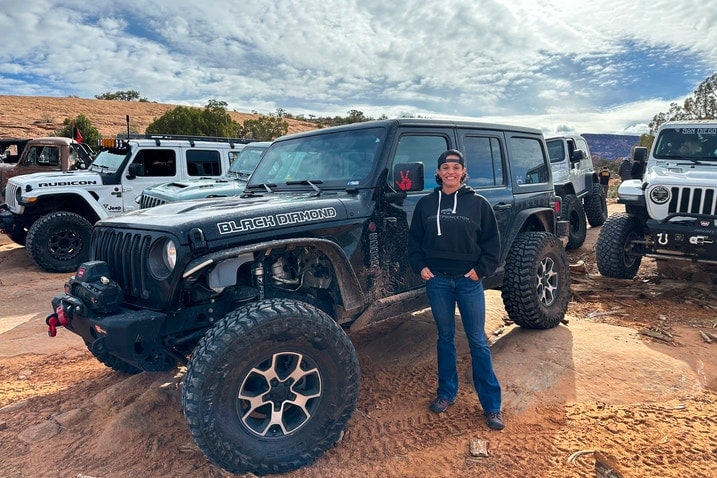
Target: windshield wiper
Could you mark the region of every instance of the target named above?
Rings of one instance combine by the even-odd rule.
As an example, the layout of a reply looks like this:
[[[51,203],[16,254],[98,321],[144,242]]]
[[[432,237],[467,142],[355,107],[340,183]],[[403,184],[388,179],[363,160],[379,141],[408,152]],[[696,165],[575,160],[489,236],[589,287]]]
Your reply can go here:
[[[315,184],[321,184],[324,182],[320,180],[309,180],[307,179],[303,180],[287,181],[286,184],[289,185],[310,185],[315,192],[317,196],[321,194],[321,189]]]
[[[263,188],[269,193],[273,193],[273,190],[270,188],[276,187],[277,185],[273,183],[258,183],[260,184],[255,184],[250,187],[253,188]]]

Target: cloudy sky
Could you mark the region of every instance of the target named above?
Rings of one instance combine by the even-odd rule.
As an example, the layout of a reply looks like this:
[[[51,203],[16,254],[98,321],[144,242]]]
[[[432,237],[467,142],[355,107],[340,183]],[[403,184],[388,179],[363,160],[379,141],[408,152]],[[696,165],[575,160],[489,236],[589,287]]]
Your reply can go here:
[[[388,116],[466,117],[537,127],[548,133],[641,133],[655,114],[668,111],[670,102],[682,103],[702,81],[717,71],[717,0],[404,0],[396,3],[383,0],[90,0],[0,0],[0,95],[93,97],[106,92],[136,90],[146,99],[162,103],[202,106],[211,98],[227,102],[231,111],[273,113],[279,107],[294,115],[345,116],[352,109],[371,117]]]

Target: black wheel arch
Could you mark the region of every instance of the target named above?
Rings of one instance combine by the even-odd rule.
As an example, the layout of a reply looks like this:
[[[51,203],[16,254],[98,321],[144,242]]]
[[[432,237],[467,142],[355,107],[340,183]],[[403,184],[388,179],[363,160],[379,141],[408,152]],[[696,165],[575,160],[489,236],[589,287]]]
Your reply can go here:
[[[74,213],[83,217],[94,225],[100,218],[94,209],[86,202],[85,198],[78,194],[72,193],[65,193],[61,194],[55,194],[44,196],[39,196],[38,201],[30,208],[26,208],[25,213],[29,213],[36,219],[48,213],[58,211],[65,211]]]
[[[504,262],[513,243],[518,235],[523,232],[547,232],[554,233],[556,221],[555,210],[548,208],[531,208],[522,210],[514,217],[510,228],[505,236],[501,238],[502,245],[501,256],[501,262]]]
[[[341,247],[330,239],[316,238],[290,238],[269,241],[229,248],[203,255],[192,260],[185,266],[185,275],[197,274],[205,268],[227,260],[243,256],[262,254],[270,251],[303,247],[312,247],[322,254],[331,262],[336,279],[339,285],[338,289],[343,307],[347,310],[357,310],[365,306],[367,300],[361,287],[357,276],[347,256]]]

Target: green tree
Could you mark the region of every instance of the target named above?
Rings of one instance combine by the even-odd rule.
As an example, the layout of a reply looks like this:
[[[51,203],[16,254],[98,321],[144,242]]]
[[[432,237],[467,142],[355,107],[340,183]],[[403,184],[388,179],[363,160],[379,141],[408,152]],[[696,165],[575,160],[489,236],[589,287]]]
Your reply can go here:
[[[139,92],[135,90],[126,90],[126,91],[106,92],[100,95],[95,95],[96,99],[110,100],[129,101],[136,101],[145,102],[148,100],[145,98],[140,98]]]
[[[240,137],[249,138],[259,141],[271,141],[288,132],[288,122],[277,116],[267,115],[262,115],[257,118],[245,120],[238,129],[238,134]]]
[[[652,120],[649,124],[650,129],[649,133],[652,137],[662,124],[669,121],[711,119],[717,119],[717,72],[705,79],[697,88],[693,93],[693,96],[686,99],[682,105],[675,103],[671,103],[668,112],[661,112],[654,116]]]
[[[80,132],[82,136],[82,142],[87,144],[94,150],[98,149],[98,143],[101,138],[102,137],[97,129],[92,125],[90,120],[85,115],[79,115],[74,119],[66,118],[63,122],[63,126],[53,132],[53,136],[73,138],[73,124]]]
[[[211,99],[204,108],[178,106],[153,121],[146,129],[146,134],[167,134],[190,135],[224,137],[234,137],[240,125],[227,113],[227,102]]]

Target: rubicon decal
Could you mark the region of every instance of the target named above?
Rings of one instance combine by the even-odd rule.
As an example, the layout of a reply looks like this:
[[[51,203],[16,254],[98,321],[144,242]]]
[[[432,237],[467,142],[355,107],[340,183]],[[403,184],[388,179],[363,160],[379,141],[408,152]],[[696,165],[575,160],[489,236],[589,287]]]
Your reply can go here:
[[[324,208],[271,215],[251,217],[246,218],[235,221],[229,221],[218,223],[217,226],[220,234],[229,234],[237,232],[243,232],[287,225],[296,224],[335,218],[337,215],[335,208],[331,207]]]
[[[95,180],[76,180],[72,181],[67,181],[45,182],[39,183],[37,187],[39,188],[48,187],[67,186],[90,185],[96,185],[99,183]]]

